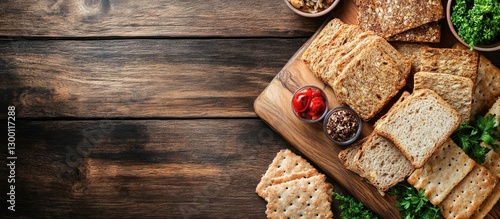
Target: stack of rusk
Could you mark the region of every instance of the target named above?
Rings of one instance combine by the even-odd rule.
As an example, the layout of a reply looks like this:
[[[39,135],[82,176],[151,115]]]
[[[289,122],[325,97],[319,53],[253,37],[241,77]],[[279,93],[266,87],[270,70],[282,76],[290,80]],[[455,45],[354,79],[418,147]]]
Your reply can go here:
[[[441,28],[438,21],[445,16],[441,0],[428,0],[424,1],[416,0],[355,0],[358,7],[358,25],[364,30],[370,30],[390,41],[415,42],[440,42]]]
[[[339,157],[346,167],[364,177],[382,192],[403,179],[410,173],[408,180],[416,189],[425,189],[425,195],[431,203],[442,208],[441,214],[446,218],[483,218],[494,206],[500,198],[500,156],[492,150],[487,155],[486,162],[482,165],[477,164],[464,153],[449,137],[461,121],[469,121],[474,114],[483,112],[484,108],[491,105],[500,95],[500,84],[497,78],[500,76],[500,70],[496,68],[485,58],[476,54],[468,50],[431,48],[414,44],[408,46],[396,46],[405,56],[419,59],[413,67],[416,71],[412,95],[405,91],[387,114],[377,121],[374,131],[371,135],[339,153]],[[500,119],[500,98],[487,113],[496,114]],[[395,155],[395,150],[387,148],[397,148],[402,154]],[[416,170],[409,171],[408,164]]]
[[[340,104],[347,104],[359,114],[363,120],[367,121],[373,118],[405,85],[411,66],[411,60],[407,59],[402,55],[384,39],[371,31],[362,31],[359,26],[346,24],[338,19],[333,19],[323,29],[302,55],[302,59],[315,75],[333,88],[335,94]]]
[[[320,173],[310,164],[304,159],[290,151],[285,149],[280,151],[273,160],[268,169],[257,186],[256,193],[267,201],[267,207],[266,214],[268,218],[333,218],[331,207],[333,188],[331,184],[326,182],[326,176]]]

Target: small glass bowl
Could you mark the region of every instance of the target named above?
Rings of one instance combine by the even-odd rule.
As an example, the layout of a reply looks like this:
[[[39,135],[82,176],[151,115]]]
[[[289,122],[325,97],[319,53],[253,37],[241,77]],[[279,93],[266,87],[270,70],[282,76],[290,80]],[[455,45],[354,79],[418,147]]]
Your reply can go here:
[[[332,0],[333,2],[325,9],[316,13],[312,13],[304,11],[301,10],[294,7],[288,0],[284,0],[286,5],[294,12],[299,15],[305,17],[320,17],[325,15],[329,13],[337,6],[340,1],[341,0]]]
[[[337,145],[348,145],[354,143],[359,137],[361,133],[362,129],[363,122],[361,118],[354,110],[347,106],[340,106],[332,109],[328,112],[324,119],[323,124],[323,128],[324,132],[329,139],[334,143]],[[333,138],[328,132],[328,128],[327,127],[330,119],[333,113],[342,110],[351,112],[354,116],[358,125],[358,127],[353,137],[345,141],[338,141]]]
[[[301,87],[295,91],[293,95],[292,94],[291,105],[292,111],[295,116],[296,117],[302,121],[308,123],[314,123],[319,121],[323,119],[327,113],[328,111],[328,100],[326,95],[323,90],[318,87],[311,85],[307,85],[302,87]],[[320,90],[323,98],[324,99],[325,107],[324,112],[317,118],[313,120],[300,117],[295,110],[295,109],[293,105],[293,101],[296,95],[300,92],[308,88],[312,88],[314,90]]]

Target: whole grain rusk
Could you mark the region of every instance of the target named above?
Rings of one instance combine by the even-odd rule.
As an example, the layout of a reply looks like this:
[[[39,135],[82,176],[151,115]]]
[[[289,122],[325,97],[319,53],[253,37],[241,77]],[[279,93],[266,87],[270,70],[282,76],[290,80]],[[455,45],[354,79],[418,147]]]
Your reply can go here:
[[[458,146],[449,138],[432,156],[425,164],[422,168],[416,169],[410,176],[407,181],[418,190],[425,189],[425,195],[432,204],[436,205],[440,204],[456,185],[472,170],[476,163],[465,154],[462,149]]]
[[[333,188],[330,184],[325,182],[325,176],[321,174],[307,178],[302,178],[275,185],[270,186],[266,189],[267,195],[266,201],[268,202],[266,213],[268,218],[332,218],[333,216],[331,209],[332,196]]]
[[[479,62],[478,66],[477,79],[475,85],[474,100],[472,104],[472,110],[471,114],[474,116],[478,114],[482,114],[489,109],[488,108],[492,106],[496,99],[500,97],[500,69],[493,65],[484,55],[479,55]],[[469,50],[469,47],[464,46],[463,44],[457,43],[452,47],[455,48],[465,50]],[[474,119],[474,117],[471,118]]]
[[[358,25],[364,30],[370,30],[385,38],[387,38],[403,32],[440,19],[444,17],[444,12],[442,4],[440,0],[417,1],[413,0],[357,0],[356,3],[358,7]]]
[[[326,83],[331,80],[337,77],[340,73],[339,62],[352,54],[358,54],[354,52],[356,51],[360,52],[358,48],[362,48],[370,44],[375,38],[380,38],[373,33],[367,31],[354,36],[347,42],[343,45],[335,47],[331,47],[323,50],[321,55],[322,59],[317,62],[312,62],[313,69],[317,70],[322,80]]]
[[[455,49],[447,48],[436,48],[426,47],[421,50],[421,67],[420,71],[428,72],[443,73],[466,77],[470,78],[475,83],[477,78],[478,54],[472,51],[468,50]]]
[[[366,136],[365,138],[359,140],[355,142],[355,143],[344,149],[339,152],[338,157],[343,165],[348,169],[352,171],[361,176],[362,174],[361,170],[358,169],[356,165],[354,165],[354,161],[355,163],[357,159],[355,159],[356,154],[361,150],[363,143],[367,140]]]
[[[380,191],[384,192],[398,183],[402,181],[415,170],[412,165],[396,146],[389,140],[373,132],[368,138],[368,140],[363,144],[362,148],[358,153],[355,163],[358,167],[358,168],[362,170],[363,176],[365,178]]]
[[[455,187],[454,187],[450,193],[439,206],[442,208],[441,213],[445,218],[469,218],[477,211],[479,207],[487,198],[498,184],[499,179],[487,169],[480,165],[475,165],[472,171]]]
[[[421,168],[438,148],[441,145],[445,142],[459,125],[461,120],[460,115],[434,91],[427,89],[419,89],[414,92],[397,106],[390,109],[383,121],[375,126],[375,131],[381,135],[391,140],[402,152],[410,161],[415,168]]]
[[[436,43],[440,42],[441,34],[441,25],[437,22],[431,22],[403,32],[392,36],[386,39],[389,41],[408,42],[431,43]]]
[[[325,81],[331,77],[333,72],[325,71],[325,67],[336,57],[332,57],[337,54],[335,51],[346,44],[348,44],[359,36],[362,32],[360,28],[354,25],[343,24],[337,32],[329,39],[325,43],[318,45],[318,47],[310,56],[306,63],[313,72],[320,78]]]
[[[473,96],[474,86],[473,81],[469,78],[465,77],[439,73],[421,72],[417,72],[414,76],[414,90],[425,88],[433,90],[455,109],[460,115],[463,121],[468,123],[470,119]]]
[[[344,69],[335,80],[333,84],[329,83],[332,87],[340,103],[345,103],[358,113],[363,120],[368,121],[376,115],[405,84],[405,78],[394,63],[387,54],[380,50],[367,47],[364,51],[354,58]]]
[[[496,204],[500,198],[500,187],[498,183],[497,185],[493,191],[483,202],[479,207],[477,211],[472,215],[471,219],[481,219],[485,217],[493,208]]]
[[[266,172],[262,177],[256,188],[256,193],[261,197],[265,198],[265,190],[268,186],[272,185],[272,179],[280,177],[288,176],[294,174],[311,170],[315,170],[315,168],[304,159],[286,148],[277,153],[276,157],[274,158],[272,162],[269,166]]]

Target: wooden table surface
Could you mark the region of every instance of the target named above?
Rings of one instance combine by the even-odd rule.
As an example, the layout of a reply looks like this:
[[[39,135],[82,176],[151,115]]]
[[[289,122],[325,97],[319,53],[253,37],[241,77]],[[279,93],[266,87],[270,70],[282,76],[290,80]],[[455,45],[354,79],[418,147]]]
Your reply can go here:
[[[266,202],[254,193],[256,185],[278,151],[286,148],[297,151],[254,114],[253,102],[291,57],[314,33],[327,17],[306,18],[296,15],[280,0],[213,0],[197,1],[173,0],[1,0],[0,8],[0,110],[2,121],[0,142],[3,148],[0,154],[3,161],[1,170],[2,218],[157,218],[265,218]],[[7,119],[9,106],[15,106],[15,184],[6,184],[10,171],[7,167]],[[15,185],[15,212],[7,211],[8,202],[9,185]],[[337,190],[343,190],[333,182]]]

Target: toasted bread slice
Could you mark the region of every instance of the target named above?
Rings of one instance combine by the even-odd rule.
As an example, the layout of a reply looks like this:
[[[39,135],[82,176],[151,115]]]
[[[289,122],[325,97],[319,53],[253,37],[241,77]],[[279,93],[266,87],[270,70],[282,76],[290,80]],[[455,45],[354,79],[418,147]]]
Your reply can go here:
[[[370,30],[385,38],[387,38],[403,32],[440,19],[444,17],[444,12],[442,4],[440,0],[417,1],[409,0],[388,0],[384,1],[372,0],[357,0],[356,3],[358,7],[358,25],[364,30]]]
[[[366,137],[356,142],[355,143],[339,152],[338,156],[342,164],[348,169],[356,173],[361,176],[362,174],[361,170],[357,168],[357,166],[353,164],[355,163],[357,159],[355,159],[356,154],[361,150],[363,144],[367,139]]]
[[[455,49],[443,48],[436,48],[426,47],[421,50],[421,67],[420,71],[429,72],[450,74],[459,76],[468,77],[475,83],[477,78],[478,54],[472,51],[468,50]]]
[[[458,76],[447,74],[438,73],[422,72],[417,72],[414,76],[414,90],[416,90],[424,88],[433,90],[455,109],[460,115],[463,121],[469,122],[471,114],[471,110],[473,97],[474,85],[471,79],[466,77]]]
[[[387,54],[378,49],[367,48],[360,54],[350,62],[332,84],[329,82],[333,89],[339,102],[346,103],[358,113],[363,120],[367,121],[374,117],[405,84],[405,79],[403,75],[398,69],[396,65]]]
[[[362,148],[359,152],[358,158],[355,163],[362,171],[364,179],[365,178],[380,191],[384,192],[399,182],[403,181],[406,177],[412,173],[414,169],[412,165],[396,146],[389,140],[373,132],[368,138],[368,140],[363,144]]]
[[[413,89],[414,79],[413,81],[414,75],[415,73],[420,71],[420,59],[421,49],[425,47],[428,47],[428,45],[423,43],[411,43],[395,42],[391,42],[391,45],[406,58],[411,60],[411,70],[409,76],[407,77],[407,81],[406,86],[410,88],[411,89]]]
[[[391,140],[402,152],[410,161],[415,168],[421,168],[430,158],[440,145],[442,145],[459,125],[461,120],[460,115],[434,91],[427,89],[419,89],[414,92],[397,106],[391,108],[383,120],[375,126],[375,131],[381,135]]]
[[[418,190],[423,189],[425,190],[425,195],[432,204],[436,205],[440,204],[443,200],[460,181],[465,178],[468,173],[472,170],[476,163],[466,155],[461,148],[454,143],[451,139],[448,139],[432,156],[423,167],[415,170],[408,179],[408,182]]]
[[[431,22],[403,32],[392,36],[386,39],[389,41],[408,42],[431,43],[436,43],[440,42],[441,34],[441,25],[437,22]]]
[[[487,198],[491,194],[498,183],[499,179],[487,169],[480,165],[475,165],[473,169],[451,192],[438,207],[442,207],[441,214],[446,218],[469,218],[477,211],[479,207]]]

